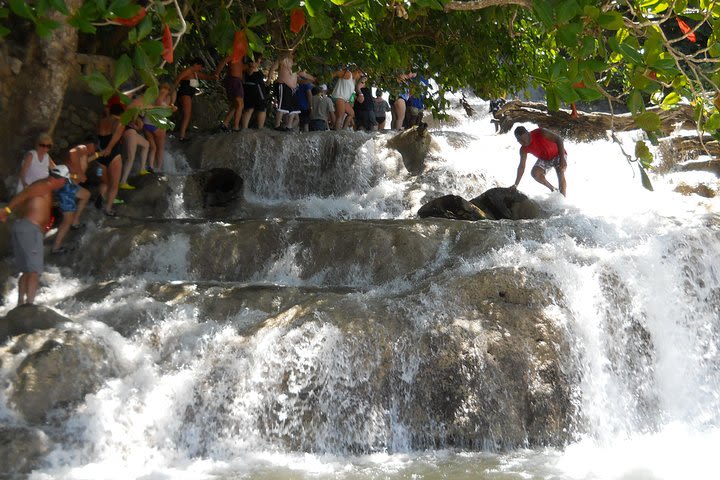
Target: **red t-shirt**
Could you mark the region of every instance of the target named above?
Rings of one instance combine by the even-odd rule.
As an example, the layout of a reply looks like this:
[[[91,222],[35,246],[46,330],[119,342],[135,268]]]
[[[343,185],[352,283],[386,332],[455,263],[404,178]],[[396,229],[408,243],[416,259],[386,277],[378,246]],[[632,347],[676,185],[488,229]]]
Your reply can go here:
[[[527,153],[531,153],[539,159],[547,161],[551,160],[558,156],[558,147],[556,143],[544,137],[540,128],[530,131],[531,141],[530,145],[524,147]]]

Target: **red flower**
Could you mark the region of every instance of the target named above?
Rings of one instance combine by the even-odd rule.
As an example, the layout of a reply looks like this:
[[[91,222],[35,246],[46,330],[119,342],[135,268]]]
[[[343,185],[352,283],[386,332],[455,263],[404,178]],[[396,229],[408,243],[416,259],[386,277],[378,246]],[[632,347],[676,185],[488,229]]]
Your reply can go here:
[[[695,34],[685,21],[684,21],[678,17],[676,17],[677,22],[680,29],[684,35],[688,35],[685,37],[692,42],[696,42],[697,39]]]
[[[164,26],[164,31],[162,40],[163,48],[162,57],[169,63],[173,63],[174,58],[173,55],[173,41],[171,32],[169,27],[166,23]]]
[[[294,33],[299,33],[302,28],[305,24],[305,16],[304,9],[299,8],[291,9],[291,13],[290,30]]]

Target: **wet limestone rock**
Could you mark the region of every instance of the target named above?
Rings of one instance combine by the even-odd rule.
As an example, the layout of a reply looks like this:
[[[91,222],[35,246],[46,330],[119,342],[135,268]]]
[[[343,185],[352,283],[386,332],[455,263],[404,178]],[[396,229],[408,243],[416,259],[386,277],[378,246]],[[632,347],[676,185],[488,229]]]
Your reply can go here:
[[[445,196],[434,199],[422,206],[418,211],[419,218],[426,218],[430,217],[466,220],[479,220],[486,219],[487,215],[480,208],[457,195],[445,195]]]
[[[118,209],[118,213],[125,216],[140,218],[164,218],[168,211],[172,190],[168,183],[167,177],[162,175],[148,174],[148,175],[132,177],[128,182],[137,188],[134,190],[119,190],[118,196],[126,203]]]
[[[227,168],[213,168],[206,171],[193,172],[186,180],[184,192],[184,199],[186,204],[186,208],[191,209],[214,207],[224,207],[229,205],[239,199],[242,199],[243,191],[243,180],[234,170]]]
[[[424,171],[426,158],[433,152],[439,149],[438,145],[433,139],[428,130],[427,124],[423,123],[421,125],[412,127],[399,133],[387,141],[387,146],[396,149],[402,156],[404,165],[410,174],[417,175]]]
[[[514,220],[525,219],[541,218],[542,212],[538,204],[514,188],[495,187],[488,190],[479,196],[469,201],[487,214],[487,217],[491,219],[510,219]]]
[[[497,187],[488,190],[479,196],[469,201],[455,195],[448,195],[434,199],[421,207],[418,212],[418,216],[422,218],[432,217],[470,220],[491,219],[489,220],[510,219],[514,220],[539,218],[543,217],[543,212],[538,204],[516,189]]]
[[[107,378],[119,375],[118,363],[111,348],[85,331],[52,329],[47,331],[30,334],[25,338],[18,340],[18,344],[13,350],[29,351],[16,370],[16,375],[11,384],[10,402],[14,407],[30,424],[38,424],[44,421],[48,412],[53,409],[81,402],[87,394],[97,391]],[[38,349],[32,346],[38,344],[37,340],[44,340]],[[20,348],[23,344],[31,348]]]
[[[72,321],[70,319],[45,306],[33,305],[23,305],[8,312],[7,316],[0,320],[0,344],[11,337],[32,332],[39,330],[44,330],[53,328],[63,323]]]
[[[28,473],[34,469],[42,459],[52,448],[52,442],[45,433],[41,430],[33,428],[4,426],[6,427],[0,427],[0,464],[3,471],[0,475],[3,479],[7,475],[14,479],[13,475]]]

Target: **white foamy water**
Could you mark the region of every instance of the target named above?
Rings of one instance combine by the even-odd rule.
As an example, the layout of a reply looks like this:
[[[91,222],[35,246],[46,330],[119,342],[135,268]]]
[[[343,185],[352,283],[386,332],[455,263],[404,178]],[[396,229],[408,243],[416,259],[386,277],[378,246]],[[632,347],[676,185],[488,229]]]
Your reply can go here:
[[[63,309],[109,344],[122,359],[124,375],[110,381],[68,414],[45,465],[28,476],[32,479],[466,479],[576,479],[673,480],[717,477],[715,450],[720,440],[720,325],[716,306],[720,288],[720,244],[717,224],[707,218],[720,212],[718,200],[673,192],[678,182],[717,184],[714,175],[696,172],[652,177],[655,192],[643,189],[635,163],[629,166],[618,146],[608,141],[568,142],[568,198],[550,193],[530,177],[530,163],[519,188],[553,214],[543,224],[542,239],[513,238],[514,230],[498,228],[495,234],[510,237],[504,246],[484,255],[460,259],[449,275],[463,275],[495,267],[528,268],[548,274],[562,291],[566,305],[549,307],[545,313],[573,337],[572,353],[581,376],[577,394],[578,432],[564,449],[530,449],[499,453],[441,449],[412,451],[411,433],[393,409],[401,408],[404,398],[394,398],[389,412],[377,410],[363,400],[369,372],[380,360],[372,355],[372,345],[356,345],[320,316],[299,326],[292,325],[301,304],[271,318],[251,333],[236,333],[248,320],[266,315],[246,306],[226,318],[205,318],[194,308],[148,297],[143,291],[148,282],[186,277],[189,242],[182,234],[134,253],[128,261],[146,264],[151,272],[139,278],[122,278],[106,298],[92,306],[66,301]],[[365,144],[351,175],[367,181],[347,195],[336,197],[309,196],[291,201],[298,216],[339,219],[411,219],[428,197],[452,193],[471,199],[490,187],[511,185],[515,179],[519,147],[512,134],[496,135],[484,102],[477,107],[478,117],[452,129],[467,135],[462,149],[438,133],[441,149],[420,178],[397,171],[397,153]],[[297,245],[289,245],[287,251],[253,278],[254,282],[300,287],[323,285],[323,271],[305,279],[296,263]],[[282,390],[302,395],[321,378],[327,394],[318,393],[317,408],[333,421],[311,432],[298,430],[296,397],[277,395]],[[86,282],[51,267],[37,301],[51,306],[83,289]],[[373,287],[363,294],[369,300],[412,290],[412,279],[399,278],[380,286],[372,285],[361,260],[348,270],[345,285]],[[126,339],[93,320],[108,310],[121,316],[140,311],[145,315],[137,334]],[[397,367],[399,382],[413,382],[419,360],[409,339],[396,339],[403,362]],[[442,292],[435,292],[413,318],[418,329],[433,328],[434,317],[443,313]],[[359,456],[335,448],[340,442],[379,447],[377,453]],[[0,396],[0,422],[22,423],[9,409],[4,392]],[[272,206],[287,200],[250,193],[251,202]],[[639,132],[620,134],[626,151],[633,151]],[[437,265],[452,255],[444,243],[437,253]],[[256,422],[269,407],[276,422]],[[293,375],[283,376],[291,363]]]

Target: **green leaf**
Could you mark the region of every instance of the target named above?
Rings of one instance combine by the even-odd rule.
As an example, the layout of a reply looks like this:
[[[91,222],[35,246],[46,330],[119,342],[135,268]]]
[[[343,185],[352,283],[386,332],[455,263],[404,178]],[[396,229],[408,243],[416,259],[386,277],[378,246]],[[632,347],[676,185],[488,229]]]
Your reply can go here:
[[[626,43],[619,43],[617,49],[623,56],[625,58],[630,62],[638,65],[643,64],[643,55],[637,50],[628,44]]]
[[[558,83],[556,87],[558,94],[562,100],[568,103],[572,103],[580,100],[580,96],[571,85],[569,81],[564,81],[559,83]]]
[[[595,38],[592,36],[587,36],[582,39],[582,46],[579,53],[583,57],[587,57],[593,54],[595,50]]]
[[[661,125],[661,121],[659,115],[653,112],[646,111],[639,114],[634,117],[634,121],[637,126],[642,129],[650,132],[652,131],[659,130]]]
[[[635,145],[635,156],[639,159],[643,166],[648,167],[653,161],[653,156],[648,147],[644,141],[637,141]]]
[[[45,38],[49,36],[52,31],[60,26],[59,22],[52,20],[46,17],[40,17],[36,19],[35,28],[36,32],[40,37]]]
[[[595,101],[604,98],[603,94],[597,90],[592,88],[576,88],[575,90],[583,101]]]
[[[12,31],[7,28],[1,25],[0,26],[0,38],[1,38],[8,35],[8,34]]]
[[[544,0],[535,0],[533,3],[533,8],[537,16],[545,27],[545,28],[549,30],[554,26],[553,6],[548,2]]]
[[[68,22],[69,24],[84,33],[88,33],[93,34],[96,32],[96,27],[86,18],[77,16],[72,18]]]
[[[557,11],[557,23],[561,25],[567,23],[582,11],[576,0],[566,0],[558,6]]]
[[[96,71],[82,78],[87,83],[90,90],[94,95],[102,96],[104,99],[109,98],[114,91],[113,87],[101,72]]]
[[[323,14],[319,14],[314,17],[310,17],[308,21],[311,31],[314,37],[321,39],[327,39],[332,37],[333,31],[333,21],[327,15]]]
[[[627,105],[629,109],[632,113],[636,113],[641,112],[645,109],[644,101],[641,92],[635,88],[630,94],[627,101]]]
[[[279,6],[285,10],[289,10],[293,8],[298,8],[300,5],[299,0],[279,0]]]
[[[661,104],[661,107],[666,108],[668,108],[676,104],[680,101],[681,98],[679,94],[675,92],[671,92],[666,95]]]
[[[156,83],[155,85],[149,86],[146,90],[143,95],[143,101],[145,105],[150,105],[155,102],[159,94],[159,89]]]
[[[137,43],[137,33],[138,33],[136,28],[132,28],[128,33],[127,39],[130,44],[134,44]]]
[[[127,54],[122,54],[115,64],[114,86],[119,89],[121,85],[129,79],[133,72],[133,65],[131,60]]]
[[[591,5],[586,5],[583,9],[583,15],[593,20],[597,20],[599,17],[601,12],[599,8]]]
[[[263,12],[255,12],[250,18],[247,23],[247,27],[251,28],[265,24],[267,21],[267,15]]]
[[[120,121],[123,125],[127,125],[128,124],[137,117],[140,111],[138,108],[127,108],[120,117]]]
[[[642,165],[643,164],[638,163],[638,167],[640,172],[641,180],[643,187],[650,191],[654,191],[652,185],[652,184],[645,170]]]
[[[139,44],[139,47],[143,49],[150,61],[150,62],[154,64],[159,62],[160,55],[161,55],[163,50],[163,46],[160,41],[150,40],[145,40]]]
[[[64,0],[49,0],[49,3],[52,8],[61,13],[64,15],[69,15],[69,11],[66,5]]]
[[[34,20],[34,15],[28,3],[23,0],[8,0],[9,7],[15,14],[19,16],[27,19]]]
[[[600,14],[597,20],[600,26],[606,29],[611,30],[617,30],[623,27],[624,23],[623,18],[621,14],[613,11],[614,12],[609,12]]]
[[[548,87],[546,90],[546,97],[548,109],[551,111],[555,111],[559,110],[559,101],[557,92],[554,87]]]
[[[710,115],[703,126],[703,131],[708,132],[712,132],[720,129],[720,115],[717,111]]]
[[[152,22],[151,17],[147,16],[141,20],[137,27],[138,31],[137,36],[137,41],[141,41],[151,33],[153,25]]]
[[[253,31],[249,29],[245,29],[246,36],[248,40],[250,46],[253,51],[263,52],[264,45],[260,37]]]
[[[682,14],[688,6],[688,0],[677,0],[674,2],[674,6],[673,8],[675,13],[678,14]]]
[[[572,48],[577,46],[577,36],[581,29],[581,27],[579,24],[571,23],[564,26],[557,31],[557,37],[561,44],[567,47]]]

